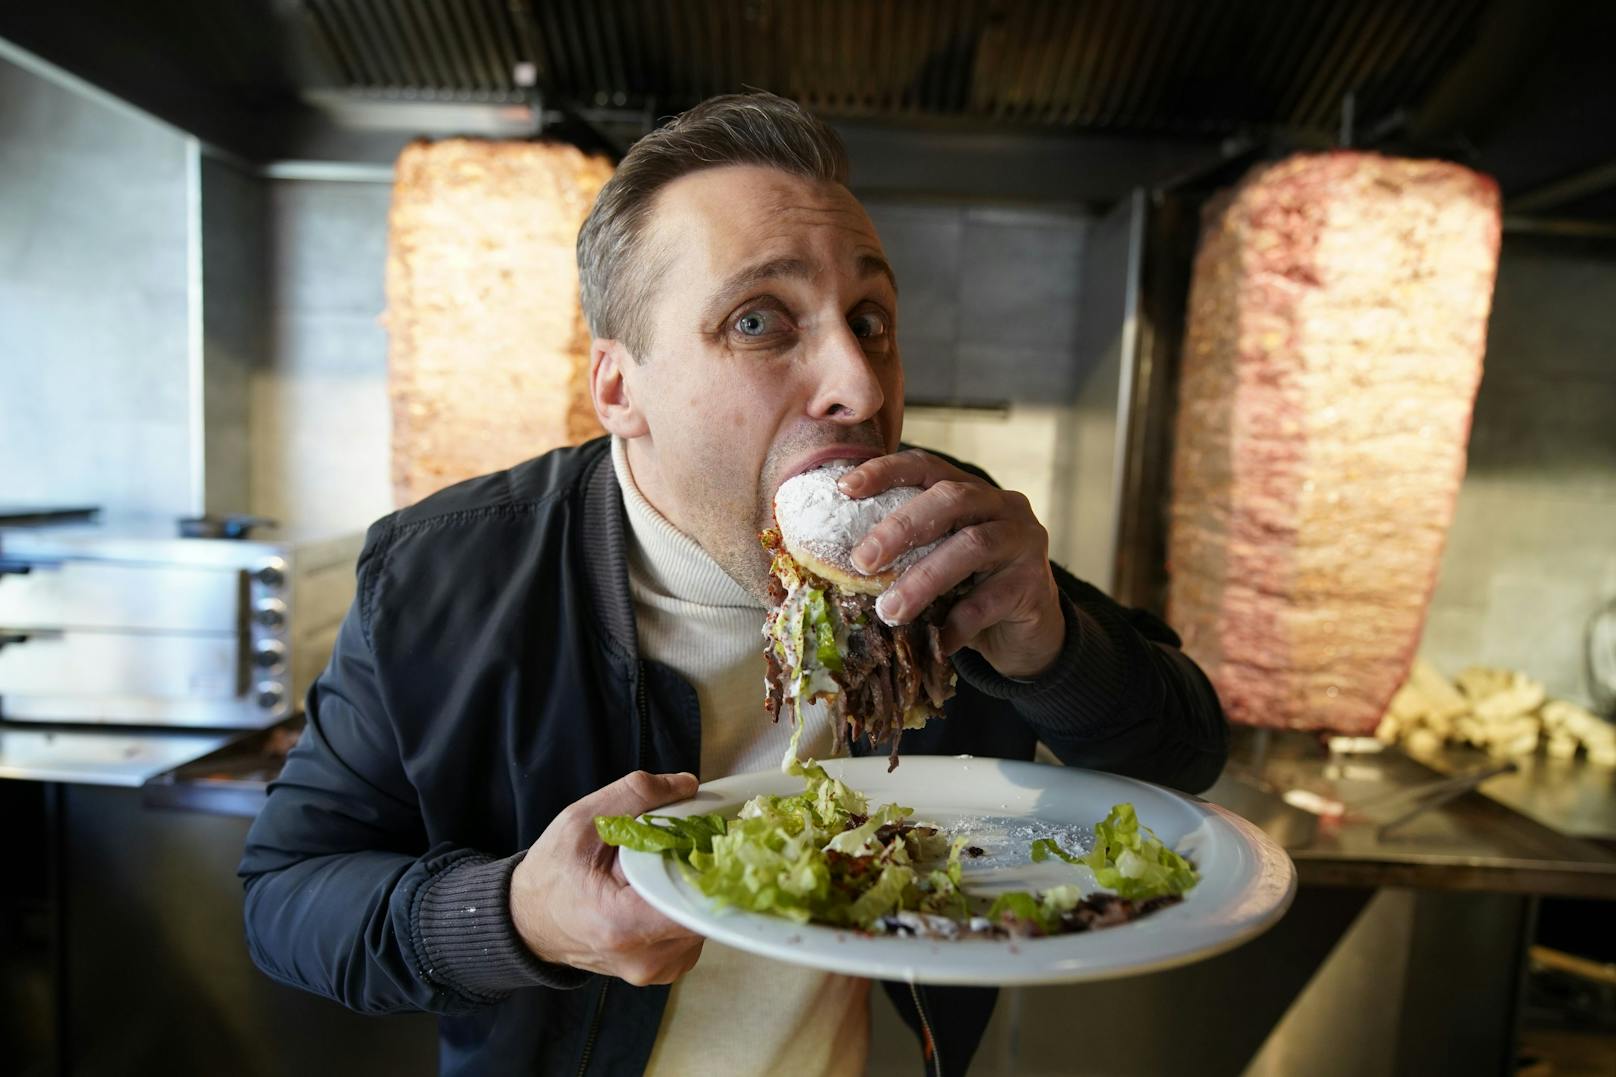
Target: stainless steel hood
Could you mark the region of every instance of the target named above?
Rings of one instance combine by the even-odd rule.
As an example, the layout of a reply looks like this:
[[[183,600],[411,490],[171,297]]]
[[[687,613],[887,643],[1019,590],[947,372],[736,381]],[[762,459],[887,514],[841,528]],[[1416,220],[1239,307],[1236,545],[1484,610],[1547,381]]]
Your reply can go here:
[[[1354,141],[1456,158],[1493,173],[1534,214],[1616,216],[1616,98],[1603,45],[1616,30],[1616,7],[1568,0],[1333,0],[1329,5],[1275,0],[276,0],[82,0],[72,5],[10,5],[0,12],[0,36],[243,157],[260,161],[323,157],[385,161],[410,134],[548,132],[615,152],[658,121],[711,94],[756,86],[791,96],[834,121],[952,138],[966,133],[1212,145],[1232,135],[1323,146],[1347,132]]]

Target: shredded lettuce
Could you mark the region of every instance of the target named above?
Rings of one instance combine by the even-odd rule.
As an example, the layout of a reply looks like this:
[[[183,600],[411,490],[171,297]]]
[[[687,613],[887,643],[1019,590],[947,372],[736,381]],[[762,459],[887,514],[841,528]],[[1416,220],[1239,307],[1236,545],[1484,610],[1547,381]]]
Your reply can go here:
[[[1141,899],[1186,893],[1198,883],[1199,875],[1187,859],[1165,846],[1149,828],[1141,825],[1131,803],[1114,805],[1105,819],[1095,826],[1095,841],[1092,849],[1082,860],[1093,872],[1096,882],[1125,898]]]
[[[814,654],[820,666],[833,672],[840,672],[844,666],[829,605],[822,591],[818,589],[809,589],[804,604],[803,614],[807,628],[811,630],[815,641]]]
[[[803,791],[790,795],[759,795],[746,802],[733,820],[716,814],[677,817],[662,815],[596,817],[596,831],[605,844],[672,856],[695,886],[718,905],[781,916],[800,923],[813,922],[871,930],[884,915],[910,910],[964,921],[971,918],[971,905],[963,889],[961,854],[968,836],[946,837],[939,829],[923,826],[895,827],[882,838],[882,828],[911,821],[912,809],[891,803],[871,809],[865,796],[829,774],[816,761],[796,759],[799,724],[781,769],[804,780]],[[1052,838],[1034,841],[1031,856],[1036,862],[1054,857],[1091,868],[1099,884],[1128,899],[1182,894],[1199,880],[1192,866],[1139,824],[1131,804],[1118,804],[1096,828],[1095,848],[1083,857],[1068,853]],[[1059,931],[1061,918],[1084,898],[1080,887],[1063,884],[1038,893],[1014,892],[999,895],[986,914],[991,922],[1044,934]]]
[[[785,771],[804,778],[804,791],[791,795],[760,795],[744,803],[737,818],[726,821],[716,816],[699,816],[683,827],[662,816],[596,818],[596,828],[604,843],[675,856],[696,888],[718,904],[782,916],[798,922],[812,921],[868,929],[884,914],[920,904],[913,859],[928,850],[924,837],[912,830],[883,844],[876,836],[883,825],[908,821],[913,809],[885,804],[871,811],[866,798],[810,760],[797,761],[794,744],[783,763]],[[866,860],[871,863],[855,876],[843,872],[839,886],[838,866]]]
[[[1030,857],[1033,862],[1041,862],[1046,860],[1050,855],[1054,855],[1072,865],[1084,865],[1084,858],[1065,852],[1053,838],[1041,838],[1034,841],[1031,846]]]
[[[727,822],[716,813],[686,817],[647,815],[638,820],[627,816],[595,817],[596,832],[605,844],[627,846],[643,851],[686,853],[696,850],[710,851],[712,837],[725,832]]]
[[[1032,842],[1030,857],[1036,863],[1053,855],[1071,864],[1090,867],[1097,883],[1122,897],[1139,899],[1182,894],[1195,886],[1200,877],[1188,860],[1164,845],[1148,828],[1141,825],[1131,803],[1114,805],[1106,818],[1095,827],[1095,844],[1088,854],[1079,856],[1066,852],[1054,839],[1042,838]]]
[[[809,586],[793,577],[786,599],[768,614],[765,631],[777,659],[788,674],[784,687],[787,698],[805,701],[838,693],[840,689],[833,675],[843,668],[842,647],[837,620],[823,590]]]

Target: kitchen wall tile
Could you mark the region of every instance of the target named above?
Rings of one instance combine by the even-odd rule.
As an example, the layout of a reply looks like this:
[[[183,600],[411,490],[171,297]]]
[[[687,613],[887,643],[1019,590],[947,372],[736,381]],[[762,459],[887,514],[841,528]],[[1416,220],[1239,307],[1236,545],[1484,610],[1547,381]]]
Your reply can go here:
[[[905,378],[905,399],[932,403],[953,402],[960,400],[959,375],[959,346],[953,337],[928,337],[906,331],[900,332],[901,356]]]
[[[211,513],[247,512],[250,507],[251,444],[249,374],[265,361],[268,306],[266,182],[230,163],[205,155],[201,161],[202,263],[204,483],[205,509]]]
[[[953,340],[959,332],[958,294],[963,232],[963,212],[956,207],[915,205],[877,201],[866,206],[897,278],[900,292],[899,315],[900,338],[908,348],[910,339]]]
[[[960,344],[956,382],[959,399],[980,402],[1000,401],[1053,402],[1071,401],[1076,391],[1076,365],[1073,349],[1015,347],[999,343],[976,343],[965,341]]]
[[[268,193],[272,240],[267,261],[267,293],[274,298],[265,325],[266,343],[262,359],[252,373],[249,393],[251,437],[250,484],[252,511],[318,530],[363,527],[392,509],[390,446],[391,411],[387,393],[387,337],[382,325],[390,184],[279,180],[270,182]]]
[[[1017,404],[1002,410],[980,410],[957,408],[907,407],[903,440],[920,447],[940,451],[985,470],[1001,487],[1025,493],[1041,523],[1054,530],[1057,471],[1052,469],[1062,411],[1053,407]]]
[[[976,212],[967,217],[962,246],[961,335],[963,343],[1069,354],[1076,338],[1085,218],[1038,215],[1026,220],[1008,210],[992,214]]]
[[[283,309],[274,312],[270,319],[269,332],[274,366],[281,376],[294,377],[302,375],[385,381],[387,337],[379,317],[372,314],[329,310]]]
[[[384,378],[353,378],[306,370],[284,377],[272,369],[255,371],[251,384],[253,450],[250,483],[253,512],[319,531],[361,528],[392,510],[390,478],[389,411]]]
[[[391,198],[390,184],[374,183],[273,180],[269,188],[272,302],[275,307],[302,310],[338,310],[375,316],[385,308],[386,221]]]
[[[1483,391],[1479,392],[1469,451],[1469,472],[1486,477],[1502,474],[1553,485],[1562,491],[1616,496],[1616,372],[1599,377],[1590,373],[1549,379],[1504,367],[1484,375]],[[1607,359],[1616,369],[1616,345]]]
[[[1609,297],[1616,294],[1616,260],[1596,257],[1575,245],[1511,240],[1505,243],[1470,445],[1470,457],[1421,644],[1421,653],[1450,675],[1470,664],[1484,663],[1519,669],[1544,681],[1552,693],[1586,701],[1584,634],[1591,615],[1616,594],[1616,395],[1616,324],[1609,316]]]
[[[187,237],[184,138],[167,128],[96,101],[0,60],[0,307],[0,461],[0,501],[89,502],[120,512],[179,514],[190,506],[189,405],[186,320]]]
[[[1537,380],[1582,375],[1609,382],[1612,376],[1613,348],[1611,326],[1611,303],[1616,294],[1616,259],[1610,258],[1608,249],[1580,248],[1570,242],[1506,235],[1489,329],[1487,377],[1496,370],[1524,373]]]

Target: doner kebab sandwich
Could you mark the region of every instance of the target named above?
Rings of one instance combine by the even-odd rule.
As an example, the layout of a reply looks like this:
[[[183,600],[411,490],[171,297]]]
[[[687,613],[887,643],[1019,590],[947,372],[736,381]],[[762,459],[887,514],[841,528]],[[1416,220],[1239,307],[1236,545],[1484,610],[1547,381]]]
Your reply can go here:
[[[795,475],[780,486],[773,501],[775,526],[759,536],[772,555],[770,597],[774,604],[765,621],[766,709],[776,722],[783,712],[800,724],[803,705],[823,699],[830,710],[836,752],[863,735],[872,747],[889,747],[889,771],[897,765],[900,734],[942,714],[943,704],[954,694],[955,672],[941,648],[940,630],[950,608],[965,587],[955,587],[906,624],[890,625],[878,614],[877,598],[909,567],[935,548],[936,542],[908,550],[874,575],[853,568],[850,552],[880,520],[921,492],[917,487],[897,487],[863,499],[848,498],[836,484],[853,467],[837,463]]]

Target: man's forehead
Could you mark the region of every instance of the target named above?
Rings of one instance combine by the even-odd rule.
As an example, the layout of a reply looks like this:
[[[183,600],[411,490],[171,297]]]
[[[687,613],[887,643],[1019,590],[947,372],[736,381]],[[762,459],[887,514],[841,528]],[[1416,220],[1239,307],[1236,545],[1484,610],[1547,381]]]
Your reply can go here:
[[[880,251],[879,239],[863,208],[846,188],[831,181],[815,181],[762,166],[726,166],[698,171],[670,183],[659,192],[652,212],[652,227],[661,239],[686,247],[691,244],[705,246],[728,262],[742,249],[749,258],[765,247],[790,244],[792,240],[816,236],[854,242]]]

